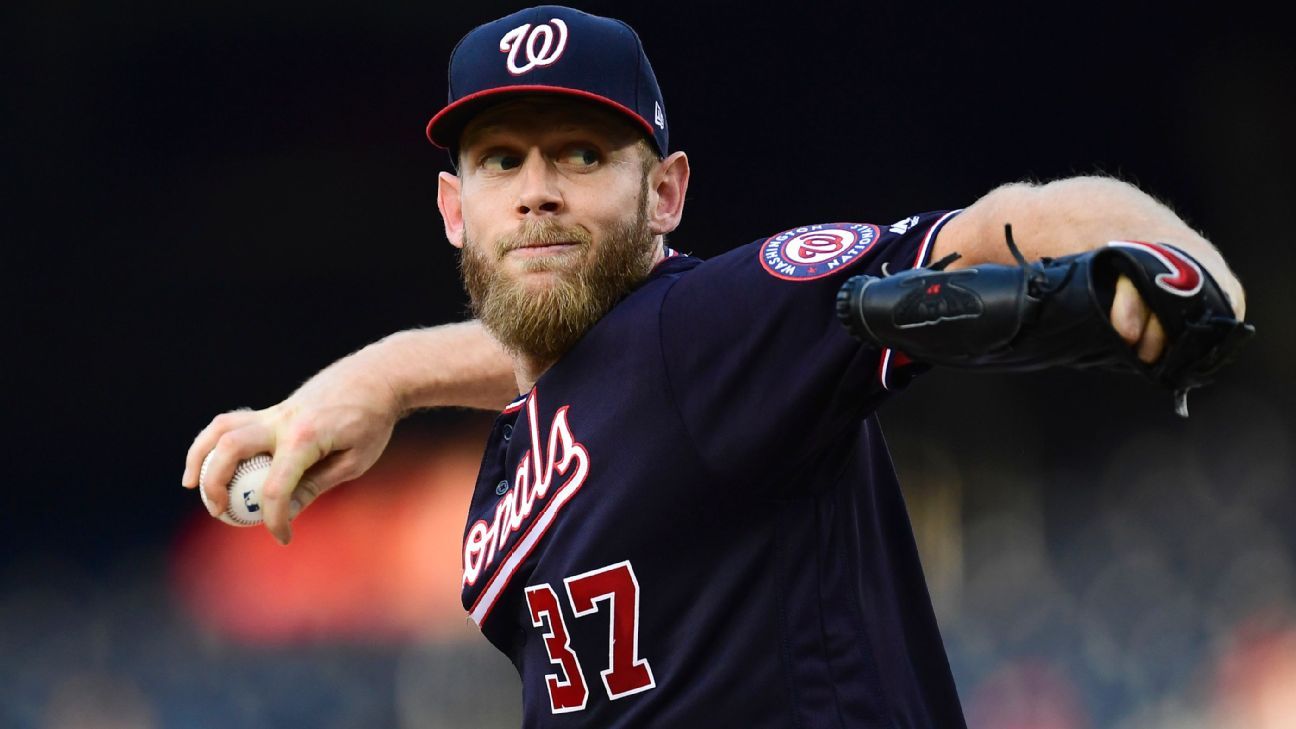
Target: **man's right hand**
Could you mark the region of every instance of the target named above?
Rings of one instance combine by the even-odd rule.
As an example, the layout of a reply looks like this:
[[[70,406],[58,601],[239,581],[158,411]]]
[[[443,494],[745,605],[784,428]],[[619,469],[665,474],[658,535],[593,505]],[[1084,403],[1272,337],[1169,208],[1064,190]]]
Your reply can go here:
[[[227,507],[226,486],[238,463],[259,453],[271,453],[273,461],[261,496],[265,524],[279,542],[286,545],[291,538],[290,520],[328,489],[364,474],[377,460],[390,440],[396,421],[407,411],[420,408],[452,406],[498,410],[519,394],[512,359],[477,321],[469,321],[395,333],[342,359],[317,374],[283,402],[262,410],[238,410],[218,415],[196,437],[187,454],[182,483],[186,488],[197,488],[203,459],[213,453],[202,487],[214,516]]]
[[[197,436],[188,450],[182,484],[186,488],[198,487],[202,460],[212,453],[202,485],[213,516],[222,513],[227,506],[227,485],[238,463],[259,453],[271,453],[273,461],[261,496],[265,524],[277,541],[286,545],[291,539],[290,520],[328,489],[361,476],[377,461],[390,439],[401,412],[400,401],[389,384],[355,356],[342,359],[314,376],[283,402],[261,410],[242,409],[217,415]]]

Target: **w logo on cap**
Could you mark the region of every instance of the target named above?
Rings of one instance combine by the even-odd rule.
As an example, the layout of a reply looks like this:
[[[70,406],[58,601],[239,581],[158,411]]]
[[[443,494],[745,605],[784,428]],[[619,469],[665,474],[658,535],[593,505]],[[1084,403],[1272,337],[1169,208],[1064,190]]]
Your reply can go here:
[[[502,37],[499,46],[500,52],[508,52],[507,67],[512,75],[521,75],[538,66],[546,66],[556,62],[565,49],[568,34],[566,22],[555,17],[551,22],[533,26],[527,23],[511,30]],[[525,53],[526,62],[519,66],[517,62],[520,51]],[[555,26],[557,39],[555,44]]]

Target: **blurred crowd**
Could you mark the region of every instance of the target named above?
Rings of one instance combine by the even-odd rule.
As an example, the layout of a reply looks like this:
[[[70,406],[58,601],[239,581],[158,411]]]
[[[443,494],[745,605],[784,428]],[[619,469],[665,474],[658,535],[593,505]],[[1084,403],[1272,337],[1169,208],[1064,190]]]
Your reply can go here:
[[[971,727],[983,729],[1292,729],[1296,724],[1296,539],[1293,534],[1292,477],[1285,447],[1259,448],[1259,444],[1283,446],[1267,423],[1236,425],[1229,439],[1205,450],[1159,435],[1135,437],[1101,463],[1101,481],[1055,474],[1056,482],[1018,491],[1020,497],[995,510],[975,515],[964,524],[961,593],[935,596],[944,614],[945,635]],[[1062,499],[1073,515],[1051,513],[1039,503],[1045,488],[1097,496],[1088,509],[1077,508],[1075,498]],[[1220,460],[1237,459],[1233,480],[1222,478],[1231,469]]]

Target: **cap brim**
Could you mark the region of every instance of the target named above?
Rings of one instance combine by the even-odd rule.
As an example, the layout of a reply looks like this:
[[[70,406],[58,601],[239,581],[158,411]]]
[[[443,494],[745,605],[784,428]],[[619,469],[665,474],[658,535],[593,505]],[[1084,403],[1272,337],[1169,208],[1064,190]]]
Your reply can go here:
[[[454,149],[464,128],[473,117],[487,107],[505,100],[511,96],[530,94],[550,94],[563,95],[595,102],[620,113],[641,128],[656,148],[657,142],[653,127],[636,112],[608,98],[585,91],[563,87],[538,85],[519,85],[493,88],[468,95],[448,105],[431,118],[426,127],[426,134],[431,144],[444,149]]]

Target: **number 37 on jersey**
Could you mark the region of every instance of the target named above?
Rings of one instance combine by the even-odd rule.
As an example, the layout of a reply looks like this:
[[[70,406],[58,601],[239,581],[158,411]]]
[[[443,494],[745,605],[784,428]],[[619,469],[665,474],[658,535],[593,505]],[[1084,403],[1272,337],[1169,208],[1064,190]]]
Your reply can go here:
[[[625,561],[563,579],[562,587],[572,616],[577,621],[605,609],[609,626],[606,666],[599,674],[609,699],[614,700],[653,689],[656,685],[650,664],[638,654],[639,585],[631,564]],[[552,713],[565,713],[584,710],[589,694],[580,659],[572,649],[563,608],[557,592],[550,583],[526,587],[525,595],[533,627],[540,628],[549,659],[559,670],[545,676]]]

